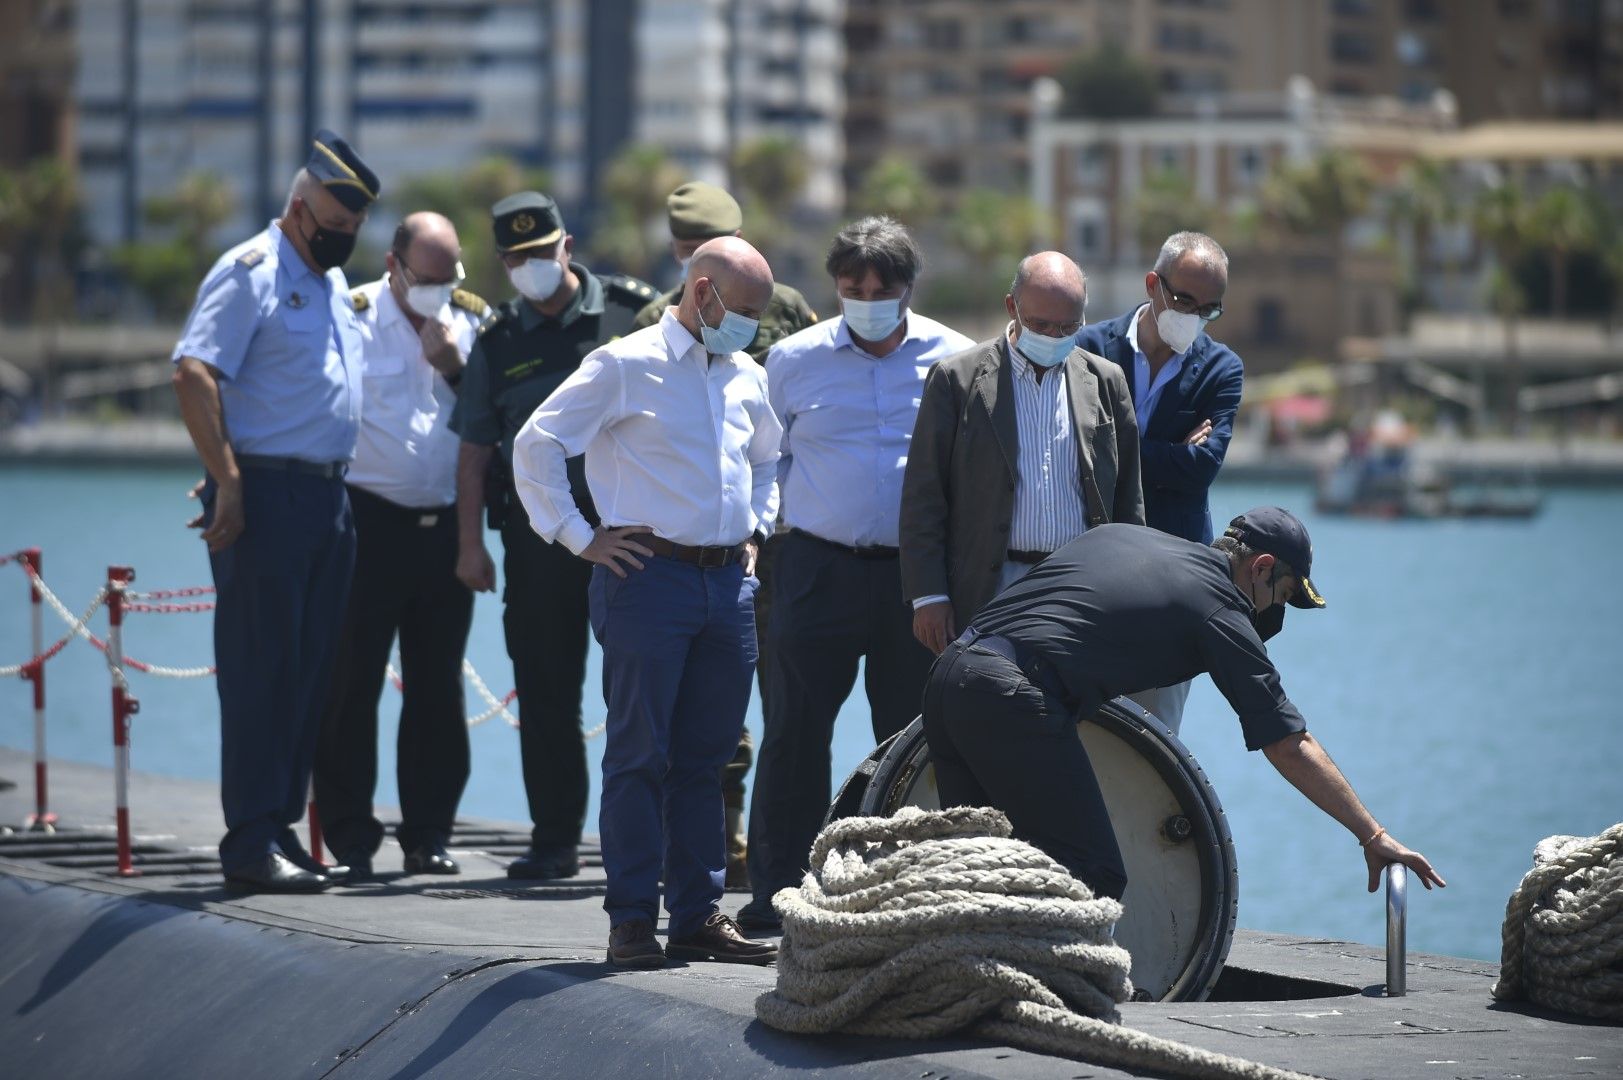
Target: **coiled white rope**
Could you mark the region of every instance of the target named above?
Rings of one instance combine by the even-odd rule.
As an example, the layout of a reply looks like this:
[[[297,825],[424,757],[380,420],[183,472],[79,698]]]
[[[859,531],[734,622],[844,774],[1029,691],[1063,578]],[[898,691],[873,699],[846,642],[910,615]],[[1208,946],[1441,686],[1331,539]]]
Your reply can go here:
[[[1593,837],[1551,836],[1536,846],[1533,866],[1508,900],[1502,935],[1501,975],[1491,992],[1497,1000],[1528,1000],[1559,1011],[1623,1023],[1623,822]]]
[[[1007,817],[992,808],[958,808],[936,813],[904,807],[893,818],[850,818],[828,825],[813,846],[810,872],[799,889],[781,890],[772,900],[784,923],[776,989],[756,999],[756,1016],[772,1027],[796,1033],[845,1033],[918,1038],[961,1032],[1102,1065],[1152,1071],[1179,1077],[1281,1080],[1301,1075],[1176,1043],[1121,1026],[1116,1006],[1130,996],[1130,956],[1109,937],[1123,907],[1115,899],[1099,898],[1036,847],[1012,839]]]

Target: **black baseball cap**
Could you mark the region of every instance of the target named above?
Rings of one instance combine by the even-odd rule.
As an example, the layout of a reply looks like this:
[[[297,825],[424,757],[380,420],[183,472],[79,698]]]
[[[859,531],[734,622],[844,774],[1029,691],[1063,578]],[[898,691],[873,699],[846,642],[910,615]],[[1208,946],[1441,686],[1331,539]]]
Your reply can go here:
[[[1280,507],[1258,507],[1233,518],[1224,533],[1257,552],[1271,554],[1288,565],[1298,578],[1300,585],[1288,602],[1293,606],[1306,609],[1323,608],[1327,604],[1309,578],[1312,560],[1312,547],[1306,528],[1294,515]]]

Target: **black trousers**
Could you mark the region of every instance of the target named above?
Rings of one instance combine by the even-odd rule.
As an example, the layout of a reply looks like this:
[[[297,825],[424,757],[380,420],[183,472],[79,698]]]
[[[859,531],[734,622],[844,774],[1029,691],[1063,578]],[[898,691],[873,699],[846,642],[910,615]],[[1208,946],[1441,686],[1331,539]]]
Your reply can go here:
[[[219,847],[226,873],[253,865],[277,850],[296,853],[304,849],[291,827],[303,817],[340,628],[356,554],[351,508],[341,480],[247,465],[241,474],[245,530],[231,546],[209,555],[217,593],[214,634],[221,716],[221,800],[227,832]],[[211,478],[201,493],[206,525],[212,523],[217,488]]]
[[[447,842],[469,773],[470,754],[464,703],[462,664],[472,616],[473,594],[455,578],[457,538],[454,506],[431,511],[403,507],[353,485],[348,490],[357,532],[356,568],[315,761],[315,794],[326,843],[336,854],[376,853],[383,839],[383,827],[372,812],[377,773],[378,714],[390,650],[399,634],[403,688],[397,743],[397,776],[402,818],[396,837],[407,851],[429,841]]]
[[[916,717],[931,654],[912,636],[912,613],[902,598],[899,559],[866,559],[793,531],[781,539],[773,576],[773,611],[767,635],[771,654],[762,741],[750,806],[749,871],[755,897],[768,898],[779,889],[797,885],[831,797],[831,742],[837,714],[854,686],[859,662],[865,659],[865,686],[876,745],[907,726]]]
[[[544,541],[533,531],[521,506],[504,524],[504,630],[518,694],[520,748],[527,799],[532,822],[532,845],[538,848],[578,845],[584,824],[588,793],[588,778],[581,714],[589,629],[587,590],[593,565],[562,546]]]
[[[942,806],[993,806],[1008,815],[1015,836],[1038,847],[1098,893],[1120,899],[1126,884],[1126,873],[1104,799],[1090,760],[1076,732],[1075,716],[1057,697],[1036,686],[1014,661],[994,650],[1002,639],[964,644],[962,638],[948,646],[929,673],[924,695],[924,725]]]

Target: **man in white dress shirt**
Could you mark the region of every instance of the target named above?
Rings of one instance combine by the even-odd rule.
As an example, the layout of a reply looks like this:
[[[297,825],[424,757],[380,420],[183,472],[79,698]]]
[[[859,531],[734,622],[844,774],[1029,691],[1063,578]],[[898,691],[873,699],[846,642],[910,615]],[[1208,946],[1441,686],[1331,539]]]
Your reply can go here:
[[[398,633],[403,681],[397,771],[402,820],[396,834],[408,873],[456,874],[459,868],[445,850],[470,767],[461,668],[474,603],[471,591],[456,579],[455,469],[460,441],[447,427],[463,365],[488,308],[480,298],[457,288],[463,277],[458,236],[449,219],[424,211],[401,221],[385,261],[387,273],[350,294],[362,335],[363,399],[356,456],[346,478],[357,531],[356,570],[314,768],[316,801],[327,843],[354,881],[369,876],[384,832],[372,809],[377,767],[377,714],[390,651]]]
[[[659,323],[594,350],[541,405],[516,438],[513,460],[515,487],[536,532],[595,564],[589,590],[590,622],[602,650],[607,725],[600,823],[610,925],[608,960],[620,966],[657,967],[672,959],[767,963],[776,956],[775,945],[747,940],[718,906],[723,892],[725,849],[720,771],[739,743],[756,659],[753,565],[760,541],[772,530],[778,502],[776,471],[782,428],[769,407],[765,371],[744,353],[772,296],[773,277],[765,260],[747,241],[727,236],[701,245],[690,262],[680,306],[668,308]],[[603,524],[595,530],[578,511],[568,484],[565,459],[584,452],[588,485]],[[669,918],[667,949],[654,938],[662,879]]]
[[[766,929],[781,925],[770,899],[778,890],[798,884],[830,798],[830,745],[838,711],[852,689],[861,660],[876,745],[902,729],[916,717],[931,655],[913,636],[911,610],[902,597],[898,545],[898,514],[908,449],[925,381],[935,361],[971,347],[971,339],[909,309],[921,254],[904,226],[887,217],[866,217],[847,226],[833,239],[825,264],[840,299],[841,316],[804,329],[774,345],[768,359],[771,404],[786,429],[779,472],[784,509],[774,586],[780,614],[768,629],[768,652],[782,660],[769,671],[763,739],[751,805],[748,851],[753,898],[738,915],[742,927]]]

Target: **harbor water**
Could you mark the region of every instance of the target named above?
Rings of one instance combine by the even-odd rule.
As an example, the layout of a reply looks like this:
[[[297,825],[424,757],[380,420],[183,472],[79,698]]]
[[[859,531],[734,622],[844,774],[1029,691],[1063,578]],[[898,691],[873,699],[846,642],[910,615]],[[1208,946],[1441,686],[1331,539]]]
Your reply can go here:
[[[1306,487],[1220,482],[1212,496],[1219,521],[1260,502],[1281,504],[1304,517],[1315,541],[1314,578],[1330,602],[1326,612],[1290,611],[1285,632],[1270,645],[1288,692],[1380,821],[1399,839],[1424,852],[1451,884],[1445,892],[1411,891],[1409,948],[1494,960],[1505,899],[1530,863],[1533,844],[1552,833],[1593,834],[1623,818],[1623,704],[1623,581],[1613,556],[1623,532],[1623,491],[1551,491],[1541,515],[1530,522],[1456,521],[1393,523],[1314,516]],[[1234,715],[1204,677],[1191,694],[1182,737],[1211,777],[1230,819],[1241,871],[1241,926],[1377,944],[1384,940],[1383,905],[1364,891],[1365,873],[1356,841],[1290,789],[1259,754],[1247,754]],[[184,497],[197,472],[170,468],[40,467],[0,464],[0,554],[35,545],[43,550],[45,578],[70,609],[81,611],[113,563],[136,567],[136,589],[165,589],[210,583],[206,551],[184,524],[196,507]],[[133,720],[132,759],[137,770],[213,780],[218,768],[217,700],[211,679],[174,680],[131,674],[142,711]],[[107,670],[99,654],[76,642],[48,665],[50,756],[108,765],[112,757]],[[521,821],[526,815],[515,733],[498,719],[473,730],[473,773],[462,807],[467,814]],[[135,614],[126,623],[125,652],[141,660],[178,667],[212,663],[211,616]],[[513,685],[496,598],[485,595],[477,603],[468,656],[498,695]],[[0,666],[30,655],[28,583],[16,566],[0,567]],[[834,784],[870,750],[871,731],[859,696],[841,712],[834,745]],[[32,746],[30,688],[18,680],[0,684],[0,746]],[[382,704],[379,803],[393,804],[394,734],[399,695],[386,687]],[[587,674],[584,724],[590,730],[603,719],[596,649]],[[600,737],[588,744],[594,787],[587,829],[594,832]],[[67,628],[47,612],[48,643]],[[747,723],[759,736],[760,712],[753,706]],[[484,711],[470,690],[469,712]],[[104,634],[105,613],[91,627]]]

